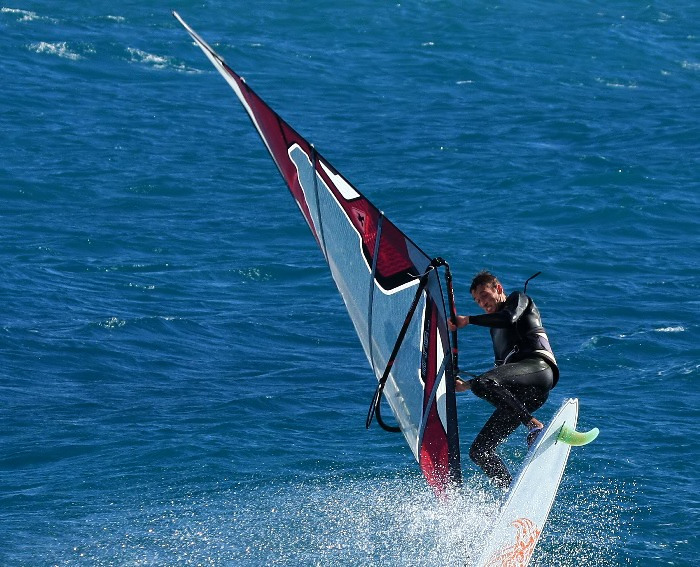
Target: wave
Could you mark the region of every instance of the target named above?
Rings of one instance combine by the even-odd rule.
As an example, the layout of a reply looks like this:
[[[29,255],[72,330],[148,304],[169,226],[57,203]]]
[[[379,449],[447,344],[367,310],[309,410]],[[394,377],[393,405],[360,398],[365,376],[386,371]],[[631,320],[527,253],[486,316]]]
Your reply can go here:
[[[78,60],[83,59],[83,56],[68,47],[67,42],[57,42],[53,43],[41,41],[42,42],[33,43],[29,45],[29,49],[37,53],[55,55],[59,57],[71,60]]]
[[[659,332],[672,333],[683,332],[686,330],[684,326],[679,325],[677,326],[673,326],[665,327],[654,329],[654,331]]]
[[[127,50],[131,62],[147,66],[157,70],[168,69],[172,69],[189,73],[201,73],[201,71],[189,67],[182,63],[178,62],[175,58],[167,56],[163,56],[147,52],[137,48],[128,47]]]
[[[30,21],[44,19],[35,12],[27,10],[4,7],[0,8],[0,13],[5,14],[11,14],[17,16],[19,22],[26,22]]]

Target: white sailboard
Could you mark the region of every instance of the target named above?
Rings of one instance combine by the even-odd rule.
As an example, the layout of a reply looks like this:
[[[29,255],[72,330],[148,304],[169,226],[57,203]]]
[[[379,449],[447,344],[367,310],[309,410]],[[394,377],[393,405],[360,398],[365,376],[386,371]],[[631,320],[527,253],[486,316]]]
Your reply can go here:
[[[474,567],[526,567],[537,544],[555,499],[568,459],[572,445],[584,445],[595,439],[599,433],[597,427],[586,433],[576,431],[578,412],[578,399],[567,399],[530,450],[519,474],[513,482],[497,518],[485,536],[486,545]]]

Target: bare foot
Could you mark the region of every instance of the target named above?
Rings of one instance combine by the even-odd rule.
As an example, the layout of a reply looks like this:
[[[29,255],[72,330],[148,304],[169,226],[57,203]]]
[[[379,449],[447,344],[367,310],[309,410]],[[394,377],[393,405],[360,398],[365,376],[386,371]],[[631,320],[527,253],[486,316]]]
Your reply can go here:
[[[539,436],[542,433],[544,426],[541,422],[533,417],[527,425],[529,431],[526,439],[528,447],[532,447]]]

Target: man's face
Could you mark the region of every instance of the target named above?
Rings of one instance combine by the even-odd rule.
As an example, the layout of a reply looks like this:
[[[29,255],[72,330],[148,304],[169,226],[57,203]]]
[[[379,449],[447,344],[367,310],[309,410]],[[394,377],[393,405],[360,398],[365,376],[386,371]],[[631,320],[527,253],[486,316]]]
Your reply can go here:
[[[475,289],[472,295],[477,304],[487,313],[492,313],[496,311],[500,302],[504,301],[502,285],[498,284],[494,285],[490,284],[482,284]]]

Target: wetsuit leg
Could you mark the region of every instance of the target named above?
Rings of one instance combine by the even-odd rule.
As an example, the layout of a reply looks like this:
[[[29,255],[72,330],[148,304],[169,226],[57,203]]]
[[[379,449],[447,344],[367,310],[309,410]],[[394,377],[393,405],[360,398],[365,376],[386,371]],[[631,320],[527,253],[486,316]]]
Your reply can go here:
[[[507,489],[513,479],[506,466],[496,452],[495,448],[520,426],[520,420],[511,411],[496,409],[479,433],[470,447],[469,455],[473,462],[479,466],[499,488]]]
[[[495,451],[496,447],[518,428],[519,424],[527,424],[532,418],[531,413],[543,405],[553,384],[553,373],[548,364],[538,357],[500,366],[470,381],[471,388],[475,395],[490,402],[497,408],[474,440],[469,453],[471,459],[500,487],[507,488],[512,478],[507,468]]]
[[[479,397],[489,402],[497,408],[515,414],[521,423],[525,425],[532,419],[531,413],[543,405],[553,384],[553,373],[551,367],[543,360],[539,358],[529,358],[524,360],[499,366],[471,380],[470,384],[472,392]]]

